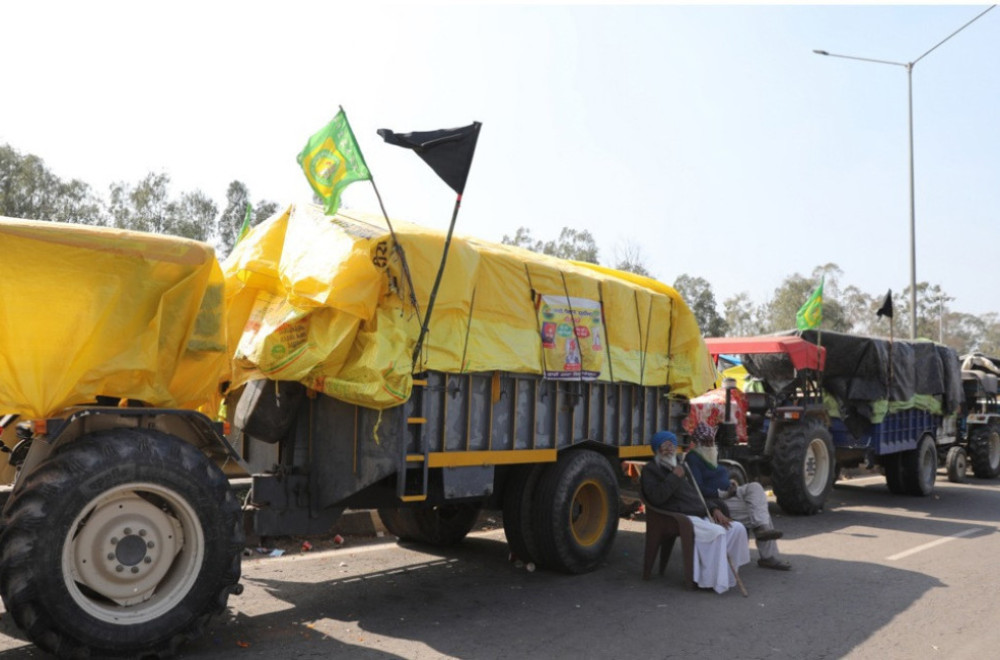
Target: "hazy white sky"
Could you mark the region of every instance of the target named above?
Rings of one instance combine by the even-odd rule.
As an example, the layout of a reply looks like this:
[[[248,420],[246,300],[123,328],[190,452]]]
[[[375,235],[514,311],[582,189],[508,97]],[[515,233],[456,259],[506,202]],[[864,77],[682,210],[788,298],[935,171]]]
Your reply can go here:
[[[113,181],[135,182],[151,171],[169,173],[174,194],[198,188],[222,204],[229,181],[245,181],[253,197],[282,203],[309,200],[311,192],[294,159],[308,138],[344,106],[391,216],[444,229],[449,222],[455,194],[412,152],[386,144],[374,132],[380,127],[402,132],[484,123],[456,231],[496,242],[525,225],[540,239],[555,238],[564,225],[592,232],[608,265],[627,241],[637,246],[653,274],[669,284],[681,273],[707,278],[721,301],[744,290],[759,303],[788,275],[832,261],[843,269],[842,285],[853,284],[874,295],[909,283],[909,198],[906,70],[902,67],[817,56],[812,49],[899,62],[911,62],[989,5],[791,6],[419,5],[319,2],[36,2],[1,4],[0,142],[41,157],[58,176],[85,180],[102,192]],[[917,276],[956,297],[950,308],[971,313],[1000,312],[995,254],[1000,232],[1000,14],[997,8],[920,61],[913,70],[916,182]],[[347,207],[378,211],[370,185],[356,182],[343,196]]]

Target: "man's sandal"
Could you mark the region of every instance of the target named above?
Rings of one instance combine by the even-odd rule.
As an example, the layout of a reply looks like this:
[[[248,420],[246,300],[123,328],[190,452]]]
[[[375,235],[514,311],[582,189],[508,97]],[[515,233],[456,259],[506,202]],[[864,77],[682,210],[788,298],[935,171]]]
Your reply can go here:
[[[776,558],[766,559],[760,558],[757,563],[759,567],[776,570],[787,571],[791,570],[791,564],[785,560],[781,560]]]

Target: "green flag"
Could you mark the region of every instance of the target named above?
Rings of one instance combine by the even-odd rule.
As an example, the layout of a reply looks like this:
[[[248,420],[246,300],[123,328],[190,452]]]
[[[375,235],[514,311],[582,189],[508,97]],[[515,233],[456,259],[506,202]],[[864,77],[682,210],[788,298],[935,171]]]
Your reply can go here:
[[[235,244],[239,243],[249,231],[251,219],[252,207],[248,201],[244,219],[236,239]]]
[[[348,185],[356,181],[372,179],[370,173],[342,108],[334,119],[326,126],[311,137],[297,159],[306,177],[313,189],[326,203],[326,214],[333,215],[339,207],[341,194]]]
[[[823,290],[825,275],[818,286],[799,310],[796,315],[797,328],[800,330],[812,329],[818,327],[822,321],[822,312]]]

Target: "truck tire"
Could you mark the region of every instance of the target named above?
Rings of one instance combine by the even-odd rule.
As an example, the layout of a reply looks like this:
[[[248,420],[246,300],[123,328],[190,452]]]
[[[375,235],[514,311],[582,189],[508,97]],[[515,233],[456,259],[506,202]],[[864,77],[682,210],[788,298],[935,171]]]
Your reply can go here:
[[[504,531],[513,557],[526,563],[531,562],[539,566],[542,564],[532,522],[532,504],[538,481],[545,467],[542,463],[515,467],[505,487],[503,499],[503,515]]]
[[[834,448],[829,431],[818,423],[807,422],[783,428],[778,434],[772,456],[773,473],[772,478],[773,489],[779,506],[789,514],[811,515],[820,511],[833,487],[834,467]]]
[[[597,568],[610,551],[618,526],[619,489],[615,473],[608,460],[598,453],[590,450],[574,450],[561,455],[556,463],[546,466],[539,479],[532,505],[534,534],[538,542],[541,564],[550,569],[576,574],[587,572]]]
[[[992,423],[977,428],[971,432],[968,447],[968,451],[974,475],[981,479],[992,479],[1000,475],[1000,425]]]
[[[962,483],[966,481],[967,468],[968,468],[967,456],[964,448],[957,446],[953,446],[948,450],[946,461],[948,480],[954,483]]]
[[[464,539],[476,522],[481,507],[479,503],[458,503],[423,507],[388,509],[379,509],[380,518],[390,532],[405,541],[412,541],[440,547],[453,545]]]
[[[894,453],[882,457],[882,463],[885,474],[887,486],[890,492],[898,495],[905,494],[906,491],[903,477],[902,458],[903,453]]]
[[[181,643],[200,634],[209,617],[223,611],[230,593],[239,593],[240,562],[244,539],[240,506],[223,472],[196,448],[171,435],[152,430],[118,429],[89,434],[60,448],[31,474],[9,504],[0,543],[0,593],[8,611],[34,644],[60,657],[166,657],[174,654]]]
[[[903,483],[906,494],[917,496],[928,496],[933,492],[938,464],[936,445],[932,436],[924,435],[919,442],[916,449],[903,452],[900,457]]]

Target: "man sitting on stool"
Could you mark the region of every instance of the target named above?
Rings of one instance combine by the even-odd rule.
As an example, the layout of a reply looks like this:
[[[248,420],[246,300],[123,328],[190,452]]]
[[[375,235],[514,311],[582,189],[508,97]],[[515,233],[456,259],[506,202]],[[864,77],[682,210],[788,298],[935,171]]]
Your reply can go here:
[[[732,518],[741,522],[754,533],[756,544],[760,557],[757,562],[760,567],[786,571],[791,569],[790,563],[779,558],[776,541],[784,534],[773,528],[766,494],[760,483],[753,482],[740,486],[732,480],[727,467],[718,464],[718,450],[714,443],[715,429],[704,422],[699,422],[691,435],[695,445],[688,453],[685,461],[705,498],[720,498],[724,500]]]

